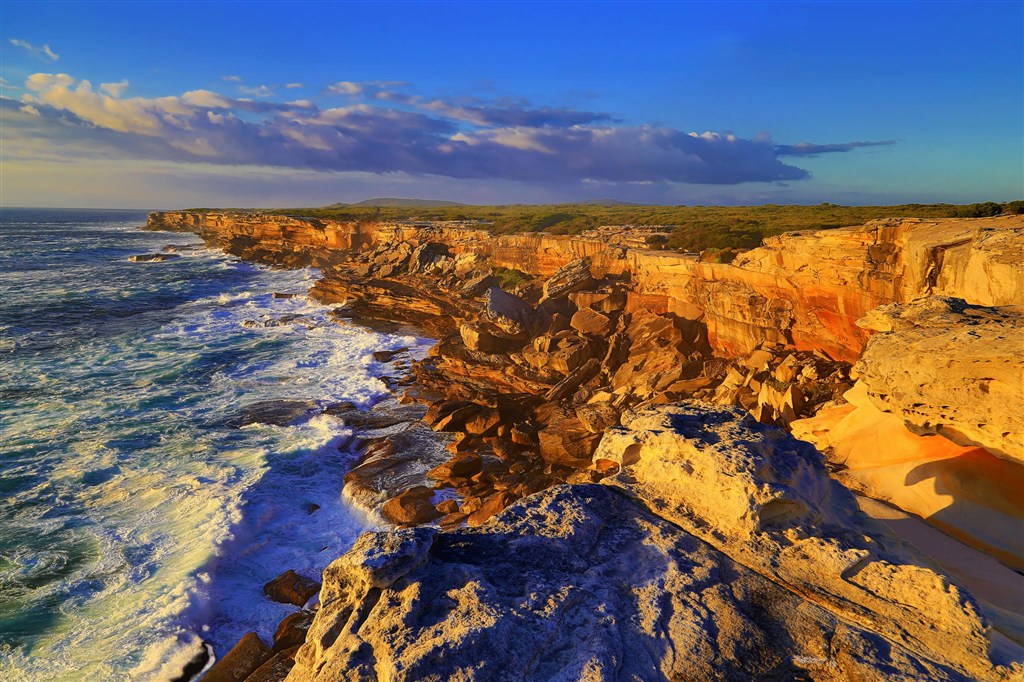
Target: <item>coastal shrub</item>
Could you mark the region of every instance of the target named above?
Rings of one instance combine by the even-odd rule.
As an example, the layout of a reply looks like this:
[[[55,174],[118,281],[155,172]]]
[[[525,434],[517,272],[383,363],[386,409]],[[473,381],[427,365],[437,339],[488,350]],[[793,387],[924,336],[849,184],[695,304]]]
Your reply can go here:
[[[955,217],[961,217],[972,218],[996,216],[1002,213],[1003,207],[995,202],[984,202],[957,207]]]
[[[1004,213],[1017,215],[1024,214],[1024,200],[1018,200],[1005,203],[1003,206]]]
[[[498,280],[502,289],[509,291],[513,290],[515,287],[525,283],[531,281],[530,276],[520,270],[501,267],[497,267],[493,269],[493,274]]]

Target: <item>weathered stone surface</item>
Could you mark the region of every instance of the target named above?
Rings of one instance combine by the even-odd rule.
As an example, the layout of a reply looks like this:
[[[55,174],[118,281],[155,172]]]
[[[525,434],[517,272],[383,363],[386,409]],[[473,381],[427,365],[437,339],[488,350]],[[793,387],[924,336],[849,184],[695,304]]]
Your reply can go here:
[[[612,332],[613,324],[609,317],[590,308],[581,308],[571,317],[571,326],[584,334],[603,338]]]
[[[285,617],[279,624],[274,635],[273,653],[277,653],[301,644],[305,641],[306,635],[315,615],[315,611],[305,610],[300,610]]]
[[[323,604],[289,679],[295,682],[346,680],[557,680],[935,679],[1008,679],[1012,671],[996,669],[985,654],[952,646],[948,653],[923,649],[916,640],[892,641],[873,631],[869,622],[851,622],[754,571],[605,486],[559,486],[510,507],[482,527],[441,533],[427,528],[364,534],[347,554],[326,569]]]
[[[512,336],[524,336],[534,331],[538,324],[538,317],[532,306],[526,301],[497,287],[491,287],[484,296],[485,304],[484,316],[508,334]]]
[[[215,663],[203,676],[203,680],[210,682],[241,682],[247,678],[271,656],[271,651],[255,632],[250,632],[242,637],[239,641],[229,652],[219,659]]]
[[[283,682],[294,665],[294,652],[290,651],[282,651],[275,654],[272,658],[262,665],[247,678],[244,682]]]
[[[861,382],[846,394],[847,404],[822,411],[815,417],[794,422],[792,435],[812,443],[824,453],[835,470],[833,475],[848,487],[876,499],[885,501],[922,518],[930,524],[1018,570],[1024,569],[1024,466],[995,456],[982,448],[960,445],[940,436],[920,435],[909,430],[900,416],[880,411]]]
[[[828,478],[820,453],[776,428],[761,426],[738,410],[709,411],[694,404],[681,404],[623,414],[621,427],[608,429],[595,457],[620,463],[621,471],[603,482],[620,487],[668,520],[708,542],[737,561],[824,608],[848,623],[858,623],[892,642],[901,642],[917,655],[979,679],[1001,679],[1005,672],[996,671],[988,656],[993,643],[986,623],[973,599],[881,528],[862,517],[850,492]],[[1024,661],[1024,650],[1014,644],[1014,661]]]
[[[542,301],[552,299],[556,299],[587,288],[593,283],[590,267],[591,261],[587,258],[581,258],[568,263],[561,267],[552,274],[544,284]]]
[[[913,429],[922,433],[937,433],[963,446],[980,446],[1004,458],[1024,464],[1024,307],[985,307],[965,304],[964,300],[934,297],[909,305],[892,304],[875,309],[859,324],[875,332],[856,369],[871,398],[880,409],[900,416]]]
[[[304,606],[309,599],[317,594],[321,585],[313,579],[298,574],[293,570],[289,570],[264,585],[263,589],[265,594],[273,601],[291,604],[300,607]]]
[[[400,493],[386,502],[381,509],[382,515],[389,521],[398,525],[413,525],[428,522],[438,517],[439,513],[433,505],[433,490],[424,486],[416,486]]]

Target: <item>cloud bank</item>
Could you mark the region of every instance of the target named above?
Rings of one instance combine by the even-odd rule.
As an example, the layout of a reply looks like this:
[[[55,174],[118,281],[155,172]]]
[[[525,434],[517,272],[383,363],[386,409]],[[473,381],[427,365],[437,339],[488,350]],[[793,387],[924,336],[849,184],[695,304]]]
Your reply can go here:
[[[17,152],[23,156],[51,149],[132,159],[381,174],[394,174],[533,183],[677,183],[731,185],[750,182],[783,182],[807,179],[809,172],[779,159],[785,156],[807,157],[891,142],[861,142],[777,145],[767,138],[745,139],[729,134],[687,132],[664,126],[623,124],[605,113],[539,106],[520,100],[495,101],[433,98],[407,94],[409,84],[391,81],[364,82],[340,81],[326,87],[325,99],[344,96],[344,106],[325,107],[307,99],[277,103],[269,86],[260,86],[244,92],[260,99],[235,98],[209,90],[193,90],[177,96],[124,98],[129,83],[104,83],[99,88],[66,74],[37,73],[27,78],[22,99],[0,98]]]

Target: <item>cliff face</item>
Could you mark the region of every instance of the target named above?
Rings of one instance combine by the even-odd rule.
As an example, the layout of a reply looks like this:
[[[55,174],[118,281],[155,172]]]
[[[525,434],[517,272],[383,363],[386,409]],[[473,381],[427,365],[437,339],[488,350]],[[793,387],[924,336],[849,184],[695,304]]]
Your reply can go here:
[[[601,454],[621,465],[622,472],[601,485],[559,486],[509,508],[484,527],[439,532],[434,527],[368,533],[325,571],[321,605],[288,678],[295,681],[461,679],[612,680],[855,679],[1010,680],[1021,675],[1021,646],[993,630],[982,606],[914,551],[859,513],[851,493],[829,479],[815,450],[775,428],[761,426],[738,411],[683,404],[631,412],[601,440]]]
[[[871,332],[857,326],[855,322],[880,304],[909,301],[923,294],[941,294],[983,305],[1024,304],[1024,216],[926,221],[912,219],[877,221],[862,226],[815,232],[791,233],[770,238],[763,247],[741,255],[733,264],[703,263],[685,254],[623,247],[610,236],[493,235],[460,224],[424,223],[357,223],[246,213],[151,213],[148,228],[192,231],[227,251],[253,259],[287,264],[329,264],[345,253],[369,245],[442,243],[455,255],[482,255],[495,265],[546,277],[572,261],[588,257],[593,275],[615,277],[627,282],[626,312],[645,310],[704,322],[712,348],[725,355],[743,355],[765,340],[822,352],[850,363],[859,357]]]

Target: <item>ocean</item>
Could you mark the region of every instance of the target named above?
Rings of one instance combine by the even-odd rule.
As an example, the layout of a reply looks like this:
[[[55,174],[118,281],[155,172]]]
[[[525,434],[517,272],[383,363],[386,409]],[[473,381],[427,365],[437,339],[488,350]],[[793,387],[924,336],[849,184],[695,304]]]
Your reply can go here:
[[[416,337],[378,333],[333,321],[324,307],[304,295],[319,274],[312,269],[286,271],[249,264],[204,247],[194,235],[140,231],[143,212],[22,209],[1,209],[0,214],[0,680],[160,680],[172,678],[206,641],[222,656],[245,632],[256,629],[269,643],[274,625],[295,608],[266,600],[261,585],[289,568],[315,577],[373,522],[341,496],[344,473],[354,455],[344,448],[352,432],[338,417],[320,413],[323,407],[347,401],[366,408],[390,395],[383,378],[399,371],[372,358],[373,351],[409,348],[404,357],[422,357],[431,342]],[[257,420],[284,399],[295,418],[283,425]],[[161,262],[130,262],[131,255],[157,253],[171,245],[180,257]]]

